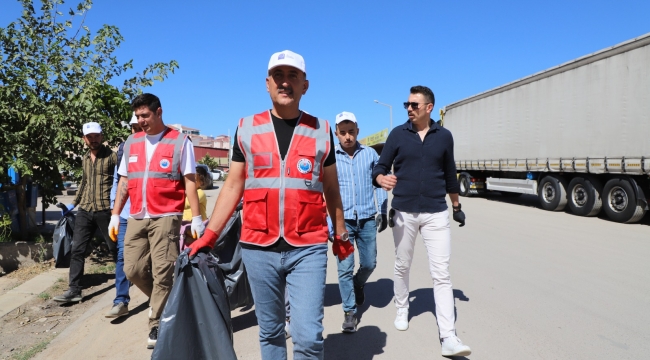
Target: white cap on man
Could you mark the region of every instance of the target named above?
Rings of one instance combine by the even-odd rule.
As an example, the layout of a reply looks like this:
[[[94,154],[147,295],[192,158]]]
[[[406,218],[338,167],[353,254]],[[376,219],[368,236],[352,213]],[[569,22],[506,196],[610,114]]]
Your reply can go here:
[[[346,112],[344,111],[336,116],[336,120],[335,120],[337,125],[343,121],[350,121],[356,123],[358,123],[354,114],[350,112]]]
[[[102,130],[100,124],[96,122],[90,122],[83,125],[83,132],[84,136],[94,133],[101,134]]]
[[[306,69],[304,60],[302,56],[289,50],[285,50],[280,52],[274,53],[271,57],[268,66],[269,73],[273,68],[284,65],[293,67],[300,70],[306,74]]]
[[[129,123],[130,126],[134,124],[138,124],[138,122],[137,118],[135,114],[135,113],[134,111],[131,119]]]

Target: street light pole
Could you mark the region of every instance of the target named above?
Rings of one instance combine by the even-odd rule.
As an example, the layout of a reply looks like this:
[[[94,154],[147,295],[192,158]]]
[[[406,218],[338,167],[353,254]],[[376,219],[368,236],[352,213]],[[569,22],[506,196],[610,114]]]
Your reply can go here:
[[[374,102],[380,105],[387,106],[389,108],[390,118],[390,124],[389,133],[392,129],[392,107],[391,105],[380,102],[378,100],[374,100]]]

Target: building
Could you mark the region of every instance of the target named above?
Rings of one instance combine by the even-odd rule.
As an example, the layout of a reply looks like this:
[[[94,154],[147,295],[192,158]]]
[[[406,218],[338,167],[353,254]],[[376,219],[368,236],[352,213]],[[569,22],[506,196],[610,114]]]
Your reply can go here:
[[[229,159],[231,151],[231,139],[229,135],[220,135],[215,137],[211,136],[201,135],[199,129],[188,127],[181,124],[170,124],[169,127],[173,128],[182,133],[188,135],[194,146],[196,161],[201,160],[205,155],[209,155],[214,158],[222,169],[228,169],[229,165]]]

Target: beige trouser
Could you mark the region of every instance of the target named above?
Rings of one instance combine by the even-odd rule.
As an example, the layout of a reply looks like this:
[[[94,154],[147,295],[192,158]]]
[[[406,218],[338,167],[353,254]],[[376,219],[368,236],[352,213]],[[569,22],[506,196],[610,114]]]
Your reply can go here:
[[[124,270],[128,279],[150,298],[149,327],[159,326],[159,320],[171,290],[173,283],[174,264],[179,254],[179,237],[181,222],[181,215],[176,216],[168,216],[152,219],[144,219],[140,220],[129,218],[124,243]]]

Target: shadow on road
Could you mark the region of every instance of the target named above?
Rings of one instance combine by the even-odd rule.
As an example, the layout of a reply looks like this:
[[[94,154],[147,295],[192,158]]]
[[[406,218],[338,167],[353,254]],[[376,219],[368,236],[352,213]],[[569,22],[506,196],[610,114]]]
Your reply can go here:
[[[256,316],[255,311],[248,308],[249,310],[248,312],[244,312],[244,310],[239,310],[240,315],[234,316],[232,318],[233,333],[250,328],[258,325]],[[234,313],[230,315],[234,315]]]
[[[364,304],[357,308],[357,313],[360,321],[364,312],[371,307],[382,308],[388,306],[393,298],[393,281],[389,279],[383,278],[373,282],[367,283],[364,289],[365,296],[365,300]]]
[[[324,339],[325,359],[348,360],[346,359],[363,360],[368,360],[373,359],[375,355],[382,354],[386,343],[387,334],[383,332],[376,326],[367,326],[358,328],[357,332],[353,334],[338,333],[329,335]]]
[[[409,318],[413,318],[426,312],[430,312],[436,317],[435,308],[435,302],[432,288],[422,288],[410,292],[409,297],[411,299],[409,307]],[[460,301],[469,301],[469,298],[464,294],[462,290],[457,289],[453,289],[453,293],[454,299],[458,299]],[[454,310],[457,319],[456,308]]]
[[[479,196],[487,200],[500,202],[523,206],[532,207],[536,208],[541,209],[537,195],[525,194],[519,195],[521,196],[504,195],[498,192],[492,192],[492,191]]]

